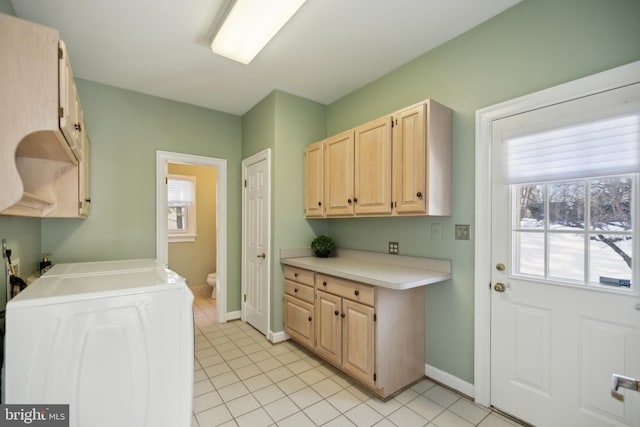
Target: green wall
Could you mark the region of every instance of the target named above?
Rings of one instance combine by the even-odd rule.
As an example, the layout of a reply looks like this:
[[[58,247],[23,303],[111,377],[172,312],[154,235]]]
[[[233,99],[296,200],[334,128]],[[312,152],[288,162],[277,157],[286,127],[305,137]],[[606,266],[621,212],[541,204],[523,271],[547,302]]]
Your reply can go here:
[[[326,233],[327,225],[325,221],[305,221],[303,210],[304,184],[304,147],[310,143],[325,138],[326,106],[280,91],[274,91],[257,104],[242,117],[243,139],[243,158],[247,158],[266,149],[271,148],[272,210],[271,233],[272,237],[271,282],[271,330],[275,332],[283,331],[283,272],[279,259],[280,249],[301,248],[308,247],[311,240],[317,233]]]
[[[91,183],[92,213],[87,219],[42,219],[42,251],[51,253],[54,262],[72,262],[112,259],[155,257],[156,251],[155,196],[156,150],[167,151],[227,159],[228,171],[227,205],[228,311],[240,310],[240,270],[241,202],[240,198],[241,124],[240,117],[82,80],[76,80],[91,141]]]
[[[640,59],[640,2],[636,0],[525,0],[500,15],[328,106],[327,113],[327,131],[331,135],[423,99],[432,98],[454,109],[454,165],[453,214],[450,218],[414,218],[346,219],[329,221],[329,231],[340,247],[385,252],[389,241],[399,241],[401,254],[449,259],[453,260],[453,277],[451,281],[427,287],[427,363],[473,384],[474,267],[473,227],[474,219],[475,110]],[[472,241],[454,241],[454,224],[472,224]],[[434,222],[442,225],[442,240],[432,240],[430,230]]]

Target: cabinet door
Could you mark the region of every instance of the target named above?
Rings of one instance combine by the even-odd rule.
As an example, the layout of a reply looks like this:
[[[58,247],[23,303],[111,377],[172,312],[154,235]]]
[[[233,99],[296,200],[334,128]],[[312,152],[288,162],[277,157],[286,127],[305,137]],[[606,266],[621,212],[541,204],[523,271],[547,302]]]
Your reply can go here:
[[[353,150],[354,142],[353,131],[351,130],[326,139],[324,143],[324,185],[323,189],[325,213],[326,216],[350,216],[354,214],[353,191]]]
[[[343,320],[342,339],[342,368],[345,372],[367,385],[374,386],[374,339],[375,335],[374,330],[375,324],[373,319],[374,311],[372,307],[344,299],[343,300],[343,311],[345,316]],[[397,351],[402,351],[402,349],[397,349]]]
[[[285,294],[284,299],[284,329],[294,340],[307,347],[313,350],[314,344],[314,338],[313,305]]]
[[[406,213],[416,214],[426,212],[428,194],[426,190],[426,160],[425,103],[393,114],[393,198],[395,213],[401,214]]]
[[[59,60],[59,106],[62,113],[59,118],[59,126],[66,140],[78,161],[82,159],[82,145],[83,119],[77,91],[69,60],[64,43],[60,40],[60,48],[61,56]]]
[[[323,217],[323,208],[322,204],[323,198],[323,142],[321,141],[310,145],[305,148],[305,217]]]
[[[355,158],[354,166],[355,210],[356,215],[367,214],[391,214],[391,116],[386,116],[355,128],[354,138]]]
[[[339,366],[342,358],[342,342],[341,338],[342,314],[342,298],[322,291],[317,290],[315,307],[316,317],[316,346],[315,351],[321,356]]]
[[[79,163],[79,214],[85,217],[89,216],[90,212],[91,195],[90,186],[90,143],[85,131],[83,138],[83,146],[82,151],[83,155],[82,159]]]

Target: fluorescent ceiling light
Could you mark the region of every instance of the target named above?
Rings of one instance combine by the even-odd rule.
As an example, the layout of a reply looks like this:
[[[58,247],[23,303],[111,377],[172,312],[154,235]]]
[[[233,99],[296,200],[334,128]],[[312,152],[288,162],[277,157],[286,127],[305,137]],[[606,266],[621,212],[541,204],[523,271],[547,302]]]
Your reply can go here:
[[[288,21],[302,5],[307,0],[236,0],[214,38],[211,44],[211,48],[215,53],[244,64],[249,64],[271,39]]]

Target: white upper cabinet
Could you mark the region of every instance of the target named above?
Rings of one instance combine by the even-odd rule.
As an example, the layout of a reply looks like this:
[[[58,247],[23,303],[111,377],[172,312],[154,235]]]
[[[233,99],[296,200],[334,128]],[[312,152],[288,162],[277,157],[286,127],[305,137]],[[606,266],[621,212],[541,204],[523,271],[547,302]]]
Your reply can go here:
[[[56,30],[0,13],[0,91],[3,95],[0,99],[0,108],[3,113],[0,117],[0,180],[4,183],[0,189],[0,214],[39,217],[74,217],[85,216],[88,209],[82,207],[82,201],[89,198],[80,195],[81,168],[83,179],[88,176],[88,157],[82,152],[87,138],[83,115],[65,48]]]

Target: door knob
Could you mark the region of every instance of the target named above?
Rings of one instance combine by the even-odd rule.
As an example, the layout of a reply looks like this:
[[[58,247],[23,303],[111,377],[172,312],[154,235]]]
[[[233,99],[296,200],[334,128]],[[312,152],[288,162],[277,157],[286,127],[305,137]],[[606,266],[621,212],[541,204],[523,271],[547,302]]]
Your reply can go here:
[[[505,266],[503,263],[500,263],[496,264],[496,270],[500,271],[504,271],[506,267]]]
[[[502,283],[499,282],[494,285],[494,290],[501,293],[505,291],[506,290],[506,286]]]
[[[265,259],[266,258],[266,254],[264,253],[260,254],[262,255],[257,255],[258,259],[259,258]]]

